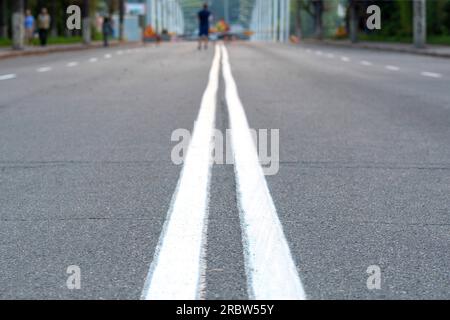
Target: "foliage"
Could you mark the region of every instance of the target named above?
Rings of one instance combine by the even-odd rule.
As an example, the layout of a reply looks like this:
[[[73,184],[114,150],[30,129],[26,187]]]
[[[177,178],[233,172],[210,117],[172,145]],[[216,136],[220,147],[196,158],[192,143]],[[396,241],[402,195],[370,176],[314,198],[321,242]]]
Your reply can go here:
[[[12,43],[10,39],[2,38],[0,38],[0,47],[4,47],[11,46]]]
[[[382,29],[375,32],[367,32],[361,39],[380,41],[411,42],[413,29],[413,5],[411,0],[394,0],[392,1],[378,0],[371,2],[381,7],[382,17]],[[427,15],[427,35],[428,43],[441,44],[450,44],[448,35],[450,35],[450,0],[428,0],[426,9]]]

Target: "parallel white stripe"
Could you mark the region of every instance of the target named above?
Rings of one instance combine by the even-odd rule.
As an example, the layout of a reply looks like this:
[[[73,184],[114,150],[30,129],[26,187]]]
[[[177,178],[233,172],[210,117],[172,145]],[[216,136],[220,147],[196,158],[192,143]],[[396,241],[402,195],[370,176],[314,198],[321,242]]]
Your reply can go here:
[[[217,47],[209,77],[209,82],[203,96],[200,109],[184,164],[160,239],[142,294],[142,299],[151,300],[167,299],[174,300],[190,300],[200,298],[200,294],[204,272],[204,247],[206,240],[207,213],[209,197],[209,180],[212,163],[212,142],[215,123],[215,113],[219,81],[220,59],[220,48]]]
[[[384,67],[388,70],[393,71],[399,71],[400,69],[399,67],[391,65],[387,65]]]
[[[370,66],[373,64],[371,62],[364,60],[359,63],[362,65],[366,66]]]
[[[347,56],[343,56],[342,55],[341,60],[345,62],[350,62],[350,58],[346,57]]]
[[[435,78],[441,78],[442,76],[441,74],[432,72],[422,72],[421,75],[423,76]]]
[[[78,65],[78,62],[69,62],[67,65],[67,67],[74,67]]]
[[[48,72],[52,70],[52,68],[50,67],[41,67],[36,70],[36,71],[40,73]]]
[[[98,58],[92,57],[94,58],[90,58],[89,61],[90,63],[94,63],[98,61]]]
[[[6,80],[10,80],[16,78],[16,74],[6,74],[4,75],[0,75],[0,81]]]
[[[238,94],[237,87],[231,71],[227,49],[222,44],[223,74],[226,86],[226,97],[230,122],[232,146],[233,150],[241,219],[241,225],[243,232],[245,259],[247,273],[249,297],[253,299],[305,299],[305,293],[289,248],[261,167],[244,110]]]

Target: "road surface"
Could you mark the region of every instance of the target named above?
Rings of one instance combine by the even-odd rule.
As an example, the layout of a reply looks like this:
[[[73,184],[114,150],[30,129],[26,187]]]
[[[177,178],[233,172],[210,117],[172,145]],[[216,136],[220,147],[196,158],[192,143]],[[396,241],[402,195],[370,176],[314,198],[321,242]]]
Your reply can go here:
[[[196,289],[199,299],[243,299],[265,297],[257,287],[275,285],[271,298],[291,291],[294,298],[319,299],[450,299],[450,238],[450,65],[446,59],[317,45],[290,46],[277,44],[236,42],[225,45],[232,78],[223,77],[227,67],[221,48],[198,52],[194,42],[134,48],[102,49],[0,61],[0,299],[138,299],[148,297],[151,290],[164,290],[149,283],[165,256],[175,262],[185,247],[196,249],[185,253],[199,262],[199,266],[181,262],[163,270],[182,270],[173,279],[200,276]],[[263,177],[227,163],[201,167],[200,160],[176,166],[170,156],[177,142],[170,140],[175,129],[186,129],[192,132],[196,122],[199,133],[210,134],[210,124],[222,132],[235,125],[237,131],[232,147],[235,156],[243,155],[243,168],[247,163],[245,124],[241,114],[231,115],[242,105],[251,129],[279,129],[280,164],[278,174]],[[174,214],[183,192],[193,199],[204,196],[208,200],[197,220],[188,216],[186,228],[175,229],[180,215]],[[69,290],[67,267],[77,265],[81,272],[80,289]],[[380,289],[368,289],[369,267],[380,267]],[[261,205],[261,219],[250,222],[245,200]],[[183,242],[182,233],[194,239],[202,230],[200,251],[197,242]],[[262,190],[246,190],[246,181],[257,181]],[[290,290],[290,280],[302,287],[304,296]],[[203,107],[213,118],[214,124],[198,116]],[[204,137],[198,133],[199,150],[208,150]],[[260,255],[266,259],[256,260],[252,270],[252,258]],[[187,281],[173,286],[189,289]],[[189,215],[194,208],[179,206]],[[273,280],[263,276],[273,271]],[[209,86],[213,95],[204,93]],[[219,63],[216,74],[213,61]],[[276,286],[286,280],[287,286]],[[214,91],[214,77],[218,82]]]

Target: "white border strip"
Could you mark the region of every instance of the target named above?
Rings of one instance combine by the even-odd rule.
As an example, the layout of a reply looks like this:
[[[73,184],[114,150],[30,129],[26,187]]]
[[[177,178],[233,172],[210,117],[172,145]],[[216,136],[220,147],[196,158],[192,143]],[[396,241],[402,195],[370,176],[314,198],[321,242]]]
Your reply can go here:
[[[43,73],[51,71],[53,69],[50,67],[41,67],[36,70],[36,71],[40,73]]]
[[[200,109],[184,164],[160,239],[142,294],[141,298],[147,300],[190,300],[199,299],[204,271],[204,247],[206,240],[206,232],[209,195],[210,174],[212,163],[213,134],[215,123],[215,116],[220,66],[220,48],[217,47],[209,77],[209,82],[203,96]]]
[[[3,75],[0,75],[0,81],[15,79],[16,78],[16,74],[7,74]]]
[[[399,67],[392,65],[387,65],[386,64],[385,69],[392,71],[399,71],[400,69]]]
[[[223,76],[226,84],[226,98],[230,120],[231,136],[235,165],[236,178],[244,243],[244,252],[248,282],[248,292],[251,299],[265,300],[270,299],[306,299],[303,287],[285,237],[260,164],[242,103],[239,97],[236,84],[231,71],[227,49],[222,45]]]
[[[428,72],[424,71],[425,72],[421,72],[422,77],[423,76],[435,78],[441,78],[442,76],[441,74],[432,72]]]
[[[362,60],[361,62],[360,60],[360,64],[366,66],[371,66],[374,64],[371,62],[366,60]]]

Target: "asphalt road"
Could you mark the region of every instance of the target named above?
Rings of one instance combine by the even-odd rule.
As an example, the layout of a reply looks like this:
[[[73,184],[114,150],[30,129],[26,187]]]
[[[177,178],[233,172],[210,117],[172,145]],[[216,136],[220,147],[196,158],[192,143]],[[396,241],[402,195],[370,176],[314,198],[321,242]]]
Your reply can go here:
[[[250,128],[280,130],[280,171],[266,180],[294,262],[308,299],[450,299],[450,63],[446,59],[326,46],[299,46],[237,42],[227,44],[231,67]],[[194,42],[128,49],[103,49],[0,61],[0,299],[140,299],[170,209],[182,167],[171,162],[172,132],[178,128],[193,129],[208,80],[214,49],[198,52]],[[245,299],[249,297],[239,201],[234,166],[217,164],[211,167],[208,214],[201,299]],[[225,83],[220,79],[215,117],[217,130],[229,129]],[[66,283],[69,265],[79,266],[81,271],[81,290],[68,290]],[[367,268],[374,265],[381,268],[381,289],[367,289]]]

